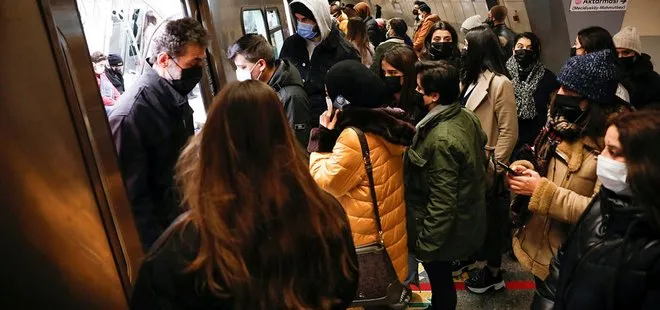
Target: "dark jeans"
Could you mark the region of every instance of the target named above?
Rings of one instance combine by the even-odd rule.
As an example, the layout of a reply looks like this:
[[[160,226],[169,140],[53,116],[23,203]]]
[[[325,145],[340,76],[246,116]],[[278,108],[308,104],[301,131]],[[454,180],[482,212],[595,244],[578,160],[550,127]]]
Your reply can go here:
[[[532,303],[530,307],[531,310],[552,310],[554,306],[554,298],[553,293],[549,290],[548,283],[545,282],[537,277],[534,277],[535,283],[536,288]]]
[[[452,310],[456,309],[457,301],[457,297],[452,274],[452,265],[451,261],[434,261],[430,262],[426,262],[422,263],[430,281],[432,292],[432,309],[437,310]]]
[[[484,242],[477,256],[478,260],[486,260],[489,267],[496,268],[500,268],[502,263],[502,254],[507,242],[511,243],[509,228],[509,212],[510,194],[504,185],[503,178],[500,174],[497,179],[495,184],[489,191],[486,204],[487,224],[487,230]]]

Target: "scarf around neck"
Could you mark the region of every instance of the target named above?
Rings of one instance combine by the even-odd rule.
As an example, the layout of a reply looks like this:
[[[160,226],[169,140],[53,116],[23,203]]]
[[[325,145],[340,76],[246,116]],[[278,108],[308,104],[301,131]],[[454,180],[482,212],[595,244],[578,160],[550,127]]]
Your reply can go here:
[[[515,95],[518,114],[518,119],[534,119],[537,115],[534,97],[536,90],[545,73],[545,66],[539,61],[533,64],[525,80],[521,79],[520,72],[520,66],[514,57],[510,57],[506,64],[508,70],[511,75],[514,88]]]

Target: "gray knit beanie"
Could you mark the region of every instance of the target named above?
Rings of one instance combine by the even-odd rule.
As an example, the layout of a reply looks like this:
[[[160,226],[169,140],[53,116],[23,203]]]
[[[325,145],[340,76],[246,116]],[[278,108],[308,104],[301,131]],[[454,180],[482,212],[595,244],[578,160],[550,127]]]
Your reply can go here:
[[[612,37],[616,48],[623,48],[632,50],[638,53],[638,54],[642,54],[641,47],[641,40],[637,28],[630,26],[626,26],[622,30]]]
[[[468,18],[463,22],[461,26],[461,30],[463,34],[467,34],[467,32],[484,24],[484,22],[483,24],[484,19],[482,16],[478,15],[474,15],[474,16]]]
[[[614,62],[614,58],[610,49],[597,52],[589,53],[585,55],[572,57],[565,64],[560,71],[558,75],[557,81],[563,86],[570,89],[587,98],[602,103],[612,103],[618,86],[618,69]]]

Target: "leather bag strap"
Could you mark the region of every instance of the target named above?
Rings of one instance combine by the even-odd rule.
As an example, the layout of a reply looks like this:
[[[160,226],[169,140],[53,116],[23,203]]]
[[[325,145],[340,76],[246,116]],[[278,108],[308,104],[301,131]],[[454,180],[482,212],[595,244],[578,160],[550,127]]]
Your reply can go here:
[[[375,188],[375,184],[373,176],[373,168],[372,163],[370,157],[370,151],[365,134],[361,129],[354,127],[349,127],[355,131],[358,137],[360,143],[362,155],[369,183],[373,211],[378,231],[378,235],[381,243],[383,243],[383,232],[382,225],[378,208],[377,198]]]

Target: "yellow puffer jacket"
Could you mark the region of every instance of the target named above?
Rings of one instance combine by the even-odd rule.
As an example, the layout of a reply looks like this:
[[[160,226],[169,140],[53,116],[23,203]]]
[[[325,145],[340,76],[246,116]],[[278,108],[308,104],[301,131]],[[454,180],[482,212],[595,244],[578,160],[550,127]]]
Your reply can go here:
[[[365,245],[377,241],[377,229],[374,217],[368,179],[366,174],[359,141],[355,131],[347,128],[342,130],[331,152],[322,153],[316,152],[312,153],[310,159],[310,171],[319,186],[336,197],[344,208],[349,218],[355,246]],[[383,231],[384,242],[398,276],[401,281],[405,280],[407,273],[407,255],[406,208],[404,198],[403,175],[403,157],[405,146],[393,143],[378,135],[364,131],[370,150],[370,156],[373,166],[373,174],[376,193]]]

